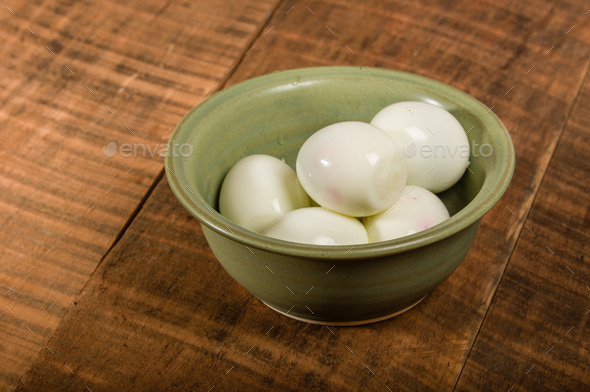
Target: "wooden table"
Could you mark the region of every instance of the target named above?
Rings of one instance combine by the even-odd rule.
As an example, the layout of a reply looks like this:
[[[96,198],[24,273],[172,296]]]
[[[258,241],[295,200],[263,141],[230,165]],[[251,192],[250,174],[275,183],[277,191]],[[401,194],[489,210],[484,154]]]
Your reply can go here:
[[[520,2],[510,0],[408,1],[391,2],[339,0],[296,2],[283,0],[191,1],[132,0],[123,2],[7,0],[0,11],[0,130],[2,136],[0,178],[0,391],[140,391],[145,390],[222,391],[333,390],[590,391],[590,268],[588,259],[590,172],[590,15],[588,3],[580,0]],[[308,66],[347,64],[401,69],[434,78],[466,91],[492,108],[511,132],[518,158],[514,178],[504,198],[484,217],[477,239],[463,264],[418,307],[394,319],[364,327],[340,328],[303,324],[271,311],[230,278],[211,255],[198,223],[177,203],[163,175],[163,159],[158,156],[109,157],[108,142],[163,146],[173,127],[190,108],[226,86],[273,71]]]

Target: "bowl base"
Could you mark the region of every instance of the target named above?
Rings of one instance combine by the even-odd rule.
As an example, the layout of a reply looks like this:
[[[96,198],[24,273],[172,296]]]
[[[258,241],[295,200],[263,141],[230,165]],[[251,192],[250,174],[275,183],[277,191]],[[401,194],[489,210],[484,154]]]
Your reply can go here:
[[[379,317],[355,321],[326,321],[310,319],[302,317],[295,316],[282,311],[277,309],[263,301],[260,301],[273,310],[283,315],[296,320],[312,324],[335,326],[357,326],[369,324],[378,322],[386,320],[392,318],[401,314],[409,310],[420,303],[420,302],[426,298],[426,295],[414,303],[405,308],[395,312]]]

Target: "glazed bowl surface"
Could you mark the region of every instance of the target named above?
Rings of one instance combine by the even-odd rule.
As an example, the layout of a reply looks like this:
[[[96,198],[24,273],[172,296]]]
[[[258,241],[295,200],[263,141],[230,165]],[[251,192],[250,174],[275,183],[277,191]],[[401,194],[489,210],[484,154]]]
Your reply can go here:
[[[424,77],[399,71],[362,67],[316,67],[277,72],[243,82],[221,91],[191,110],[176,127],[169,141],[166,163],[166,172],[171,189],[182,204],[200,223],[211,250],[224,268],[234,279],[271,308],[291,317],[310,322],[332,325],[356,325],[385,319],[408,309],[420,301],[455,270],[464,258],[473,242],[482,216],[499,200],[509,184],[514,168],[514,150],[507,130],[493,112],[474,98],[446,84]],[[325,126],[340,121],[369,121],[382,108],[398,101],[424,101],[443,107],[455,116],[466,131],[471,151],[470,164],[459,182],[439,195],[452,217],[433,228],[399,239],[362,245],[324,247],[287,242],[263,236],[240,227],[218,213],[218,195],[224,176],[238,160],[252,154],[268,154],[283,160],[294,168],[299,148],[310,135]],[[190,154],[169,153],[183,145]]]

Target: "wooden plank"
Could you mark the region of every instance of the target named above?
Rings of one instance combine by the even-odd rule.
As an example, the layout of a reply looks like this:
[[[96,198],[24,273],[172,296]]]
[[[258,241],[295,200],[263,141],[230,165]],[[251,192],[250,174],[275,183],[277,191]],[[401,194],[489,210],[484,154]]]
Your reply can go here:
[[[146,193],[162,173],[163,160],[158,154],[168,138],[171,128],[187,111],[220,85],[253,39],[275,5],[275,1],[231,2],[190,1],[183,4],[153,0],[117,2],[81,2],[69,1],[27,2],[14,0],[2,5],[0,16],[0,131],[2,138],[0,177],[0,331],[0,390],[9,390],[23,375],[46,342]],[[109,143],[139,145],[138,156],[105,156],[102,148]],[[158,152],[153,155],[140,148],[145,145]]]
[[[183,389],[214,390],[388,390],[448,390],[453,389],[488,308],[581,85],[588,58],[588,33],[582,22],[585,10],[577,0],[555,6],[548,0],[529,5],[503,1],[488,3],[465,1],[426,6],[405,0],[385,8],[376,2],[326,1],[281,5],[232,77],[230,84],[275,70],[314,65],[340,64],[375,65],[420,73],[449,83],[468,92],[494,108],[512,132],[518,159],[515,179],[503,201],[485,217],[475,244],[461,267],[417,308],[393,320],[359,328],[330,328],[304,324],[280,316],[265,307],[229,278],[209,252],[198,225],[176,202],[163,179],[119,243],[105,259],[48,344],[57,353],[43,352],[17,390],[85,389],[100,390]],[[574,23],[580,27],[565,34]]]
[[[458,383],[458,390],[539,391],[575,391],[590,390],[590,352],[588,344],[590,337],[588,322],[590,318],[590,266],[587,261],[590,238],[590,202],[589,163],[587,158],[590,152],[590,78],[587,75],[585,84],[568,125],[550,165],[516,248]]]

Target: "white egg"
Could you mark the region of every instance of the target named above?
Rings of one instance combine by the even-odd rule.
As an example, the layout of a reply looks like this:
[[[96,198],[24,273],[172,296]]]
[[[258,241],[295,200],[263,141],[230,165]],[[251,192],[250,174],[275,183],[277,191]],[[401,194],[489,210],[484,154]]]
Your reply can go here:
[[[465,131],[457,119],[443,108],[424,102],[407,101],[395,103],[381,110],[372,119],[371,123],[386,132],[404,150],[408,171],[407,183],[424,187],[435,193],[448,189],[461,178],[467,167],[469,156],[469,144]]]
[[[368,242],[367,234],[364,227],[357,219],[330,211],[320,207],[310,207],[292,211],[286,214],[266,231],[265,235],[275,238],[293,242],[318,245],[346,245],[363,244]]]
[[[367,123],[352,121],[331,124],[321,129],[308,138],[299,151],[296,163],[296,171],[301,184],[311,198],[323,207],[342,214],[359,217],[375,214],[390,206],[399,196],[403,187],[406,183],[407,171],[405,162],[401,149],[381,130]]]
[[[408,185],[404,189],[400,198],[388,209],[376,215],[364,218],[362,222],[368,233],[369,242],[375,242],[389,240],[407,236],[434,226],[449,218],[449,214],[445,206],[442,202],[435,194],[424,188],[414,185]]]
[[[274,157],[266,155],[251,155],[237,162],[230,170],[224,179],[219,196],[219,210],[222,215],[244,228],[261,233],[270,225],[290,211],[310,206],[310,200],[300,184],[294,171],[284,162]]]

